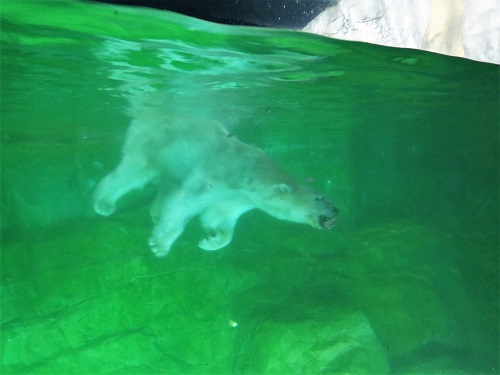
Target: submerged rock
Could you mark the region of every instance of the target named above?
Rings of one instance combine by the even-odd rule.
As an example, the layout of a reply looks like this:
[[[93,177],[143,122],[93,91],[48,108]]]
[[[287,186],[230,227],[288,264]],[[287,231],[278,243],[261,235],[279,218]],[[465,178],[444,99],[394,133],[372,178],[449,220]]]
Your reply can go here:
[[[319,314],[309,316],[311,317],[294,321],[282,320],[278,317],[257,322],[245,332],[235,364],[232,372],[247,374],[253,373],[268,374],[321,374],[334,373],[351,374],[388,373],[389,366],[382,347],[378,341],[369,321],[362,312],[324,310]]]

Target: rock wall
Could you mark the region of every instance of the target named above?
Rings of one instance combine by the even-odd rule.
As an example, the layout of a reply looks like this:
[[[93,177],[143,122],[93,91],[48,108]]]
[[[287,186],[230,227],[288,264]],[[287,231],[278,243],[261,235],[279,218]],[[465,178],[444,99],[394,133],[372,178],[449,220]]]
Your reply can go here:
[[[500,50],[498,42],[500,38],[500,11],[494,0],[486,0],[479,2],[468,0],[402,0],[378,0],[371,2],[359,2],[355,0],[342,0],[337,4],[327,9],[319,15],[302,30],[339,39],[361,41],[395,47],[415,48],[487,62],[500,63]]]

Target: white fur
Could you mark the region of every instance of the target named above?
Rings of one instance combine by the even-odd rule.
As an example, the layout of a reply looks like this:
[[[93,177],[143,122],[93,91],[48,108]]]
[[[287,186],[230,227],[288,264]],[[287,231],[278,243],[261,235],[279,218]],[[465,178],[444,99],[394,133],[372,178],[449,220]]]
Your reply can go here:
[[[94,194],[94,208],[97,213],[107,216],[115,211],[116,202],[129,191],[141,188],[153,180],[158,181],[158,196],[151,209],[151,214],[155,225],[148,244],[157,256],[167,255],[176,239],[181,235],[186,225],[193,217],[198,215],[207,236],[199,241],[198,246],[205,250],[217,250],[230,243],[238,217],[250,209],[258,208],[277,218],[311,225],[320,229],[319,216],[335,217],[336,209],[312,190],[299,184],[269,159],[261,150],[241,142],[219,125],[187,121],[183,125],[157,121],[144,123],[136,119],[131,123],[122,152],[123,157],[118,167],[101,181]]]

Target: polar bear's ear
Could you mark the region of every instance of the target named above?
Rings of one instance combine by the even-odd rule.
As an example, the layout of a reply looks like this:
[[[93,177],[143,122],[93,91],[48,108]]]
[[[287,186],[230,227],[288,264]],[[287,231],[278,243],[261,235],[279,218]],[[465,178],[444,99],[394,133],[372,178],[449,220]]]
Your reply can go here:
[[[276,190],[281,193],[291,193],[294,191],[293,187],[286,183],[280,183],[275,186]]]

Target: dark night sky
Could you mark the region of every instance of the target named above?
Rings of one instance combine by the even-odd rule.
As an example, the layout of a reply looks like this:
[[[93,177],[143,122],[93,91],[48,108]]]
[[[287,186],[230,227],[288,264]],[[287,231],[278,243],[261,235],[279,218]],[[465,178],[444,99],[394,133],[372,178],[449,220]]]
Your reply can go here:
[[[172,11],[209,21],[227,24],[260,26],[298,29],[303,27],[324,9],[338,2],[337,0],[93,0],[107,3],[127,5],[144,6]]]

